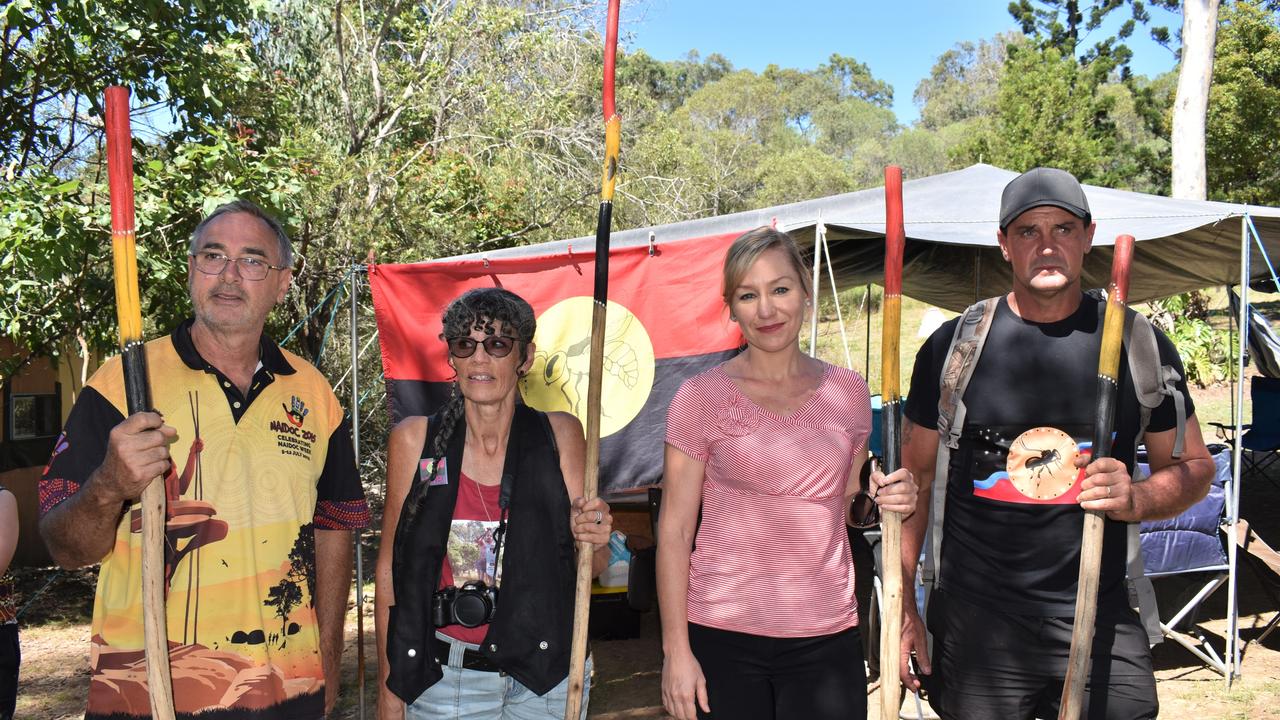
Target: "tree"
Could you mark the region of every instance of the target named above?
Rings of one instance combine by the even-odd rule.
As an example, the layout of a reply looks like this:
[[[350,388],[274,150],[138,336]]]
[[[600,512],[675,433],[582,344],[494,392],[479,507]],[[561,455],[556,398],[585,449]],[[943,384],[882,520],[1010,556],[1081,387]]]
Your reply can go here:
[[[760,73],[744,70],[729,73],[695,90],[670,116],[658,117],[638,130],[627,150],[624,168],[629,202],[615,207],[615,218],[622,226],[657,224],[839,193],[878,183],[882,167],[867,158],[884,158],[883,147],[900,129],[890,108],[892,87],[871,75],[866,66],[853,58],[833,53],[828,62],[811,71],[770,66]]]
[[[1280,11],[1269,3],[1238,1],[1226,6],[1221,14],[1216,59],[1206,127],[1206,143],[1209,197],[1221,200],[1269,205],[1280,205]]]
[[[1202,200],[1206,198],[1205,139],[1205,127],[1211,81],[1213,76],[1214,51],[1219,0],[1187,0],[1183,5],[1183,17],[1181,63],[1177,93],[1172,115],[1172,197]]]
[[[278,28],[263,39],[262,64],[280,71],[278,90],[294,108],[292,132],[308,165],[318,170],[293,199],[300,245],[311,272],[295,280],[294,314],[320,305],[353,264],[373,253],[379,261],[403,261],[501,247],[583,232],[594,217],[602,140],[599,117],[600,41],[592,28],[594,7],[564,0],[493,3],[480,0],[364,3],[291,1],[280,4]],[[306,321],[299,339],[309,355],[319,353],[329,315],[321,310]]]
[[[1055,48],[1040,49],[1029,46],[1010,50],[1009,60],[999,88],[997,100],[998,115],[986,149],[993,164],[1015,170],[1024,170],[1039,165],[1051,165],[1071,172],[1084,181],[1093,178],[1102,158],[1102,144],[1096,123],[1099,114],[1094,94],[1095,86],[1072,57],[1063,55]]]
[[[990,117],[996,114],[996,100],[1009,46],[1023,40],[1014,32],[995,36],[991,41],[962,42],[939,56],[932,68],[929,77],[920,81],[915,90],[913,100],[920,110],[920,124],[925,128],[936,130],[947,125],[979,117]]]
[[[1020,25],[1023,34],[1036,39],[1041,48],[1054,47],[1065,55],[1078,58],[1083,66],[1089,67],[1099,81],[1106,80],[1113,70],[1118,72],[1121,80],[1130,77],[1129,62],[1133,53],[1123,41],[1131,37],[1138,24],[1146,24],[1151,21],[1145,3],[1140,0],[1098,0],[1083,7],[1079,0],[1038,0],[1034,6],[1031,0],[1014,0],[1009,3],[1009,13]],[[1132,13],[1120,26],[1115,35],[1103,38],[1081,53],[1079,45],[1083,36],[1101,28],[1109,15],[1127,5]],[[1150,29],[1151,36],[1156,42],[1167,45],[1170,39],[1167,27],[1157,26]],[[1152,0],[1151,4],[1175,11],[1179,4],[1177,0]]]
[[[265,607],[275,607],[275,615],[281,619],[282,625],[281,638],[283,643],[288,633],[288,617],[304,600],[303,587],[307,590],[306,597],[309,607],[314,607],[315,577],[315,550],[314,537],[315,529],[313,524],[306,524],[301,527],[288,556],[289,568],[284,577],[268,590],[268,598],[262,602]]]
[[[713,53],[703,60],[697,50],[690,50],[682,60],[666,62],[656,60],[641,49],[631,53],[619,52],[616,71],[616,85],[619,91],[631,93],[633,97],[655,101],[662,113],[669,113],[683,104],[689,96],[708,84],[715,81],[734,71],[732,63],[722,55]],[[628,106],[628,121],[636,110]]]
[[[100,114],[104,86],[122,81],[133,89],[140,267],[149,331],[168,326],[186,303],[173,303],[185,262],[184,237],[194,223],[189,215],[206,205],[206,190],[223,197],[227,188],[268,175],[273,181],[253,187],[268,196],[291,181],[288,170],[260,174],[252,169],[260,161],[280,157],[253,144],[278,119],[264,81],[256,73],[250,50],[255,34],[268,16],[256,2],[224,0],[160,3],[132,0],[108,3],[26,0],[8,4],[0,20],[0,161],[6,181],[0,184],[0,283],[10,301],[0,306],[0,324],[19,349],[19,356],[0,358],[0,375],[7,376],[37,356],[56,356],[72,344],[87,353],[114,347],[114,315],[101,313],[111,300],[110,228]]]

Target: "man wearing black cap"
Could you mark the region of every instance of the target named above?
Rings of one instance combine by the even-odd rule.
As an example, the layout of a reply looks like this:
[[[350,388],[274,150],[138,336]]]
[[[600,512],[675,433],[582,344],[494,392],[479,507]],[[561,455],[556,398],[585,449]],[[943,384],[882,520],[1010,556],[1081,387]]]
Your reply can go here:
[[[1013,277],[1012,292],[984,304],[985,343],[974,361],[951,351],[953,338],[972,337],[976,331],[959,326],[963,317],[944,324],[919,350],[904,411],[903,461],[920,483],[918,511],[904,522],[903,553],[907,589],[914,586],[916,564],[930,523],[940,530],[937,582],[926,613],[933,646],[926,645],[924,625],[912,602],[903,611],[903,658],[914,653],[920,675],[903,666],[900,677],[909,688],[927,687],[933,707],[946,719],[1056,717],[1071,641],[1084,510],[1107,513],[1097,623],[1086,702],[1088,718],[1155,718],[1158,708],[1147,635],[1125,591],[1127,523],[1175,516],[1205,495],[1213,467],[1199,430],[1175,348],[1156,331],[1160,361],[1179,373],[1174,392],[1151,412],[1144,439],[1153,475],[1137,484],[1130,477],[1142,421],[1133,381],[1122,359],[1113,458],[1089,459],[1096,398],[1096,373],[1103,302],[1081,291],[1081,269],[1095,231],[1087,198],[1076,178],[1060,169],[1035,168],[1010,181],[1002,194],[998,242]],[[951,440],[934,484],[941,430]],[[1185,402],[1185,438],[1180,438],[1175,393]],[[961,366],[973,372],[961,388],[954,379]],[[930,520],[931,507],[941,511],[941,523]],[[933,492],[944,493],[938,504],[930,504]]]

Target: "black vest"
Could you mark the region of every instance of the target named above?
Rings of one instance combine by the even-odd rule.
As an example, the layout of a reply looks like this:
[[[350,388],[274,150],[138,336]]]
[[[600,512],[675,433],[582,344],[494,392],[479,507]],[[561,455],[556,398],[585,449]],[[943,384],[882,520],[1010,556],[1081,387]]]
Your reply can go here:
[[[522,404],[516,404],[504,465],[510,491],[508,524],[503,544],[501,582],[496,612],[480,651],[523,685],[541,696],[558,685],[568,674],[576,571],[575,548],[569,525],[570,500],[565,487],[552,430],[545,415]],[[435,629],[430,614],[432,595],[437,590],[458,490],[466,432],[461,419],[446,451],[448,483],[421,488],[422,479],[416,476],[401,513],[393,545],[393,582],[396,604],[390,608],[387,644],[388,688],[409,705],[444,675],[432,651]],[[423,454],[426,458],[439,428],[439,415],[431,417]],[[409,519],[410,506],[416,501],[419,506],[415,517]]]

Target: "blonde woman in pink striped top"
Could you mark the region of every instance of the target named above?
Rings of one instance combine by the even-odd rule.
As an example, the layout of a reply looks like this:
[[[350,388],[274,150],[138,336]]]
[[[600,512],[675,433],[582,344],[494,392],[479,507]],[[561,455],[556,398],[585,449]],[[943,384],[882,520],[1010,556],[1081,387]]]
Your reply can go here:
[[[664,706],[676,719],[774,720],[778,718],[841,719],[866,716],[865,671],[858,632],[853,567],[845,524],[870,525],[880,508],[909,514],[915,507],[916,485],[905,469],[886,477],[873,471],[865,493],[860,481],[871,429],[867,383],[856,373],[804,355],[796,342],[811,299],[804,263],[791,237],[766,226],[737,237],[726,254],[723,292],[731,319],[740,325],[747,349],[721,365],[688,379],[675,395],[668,413],[662,507],[658,531],[658,574],[665,659],[662,684]]]

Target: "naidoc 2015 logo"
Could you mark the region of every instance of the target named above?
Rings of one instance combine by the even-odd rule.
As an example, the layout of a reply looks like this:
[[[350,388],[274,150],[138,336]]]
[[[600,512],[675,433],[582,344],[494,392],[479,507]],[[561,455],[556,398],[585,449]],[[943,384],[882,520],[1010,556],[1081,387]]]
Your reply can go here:
[[[301,399],[296,396],[291,396],[291,403],[287,406],[282,403],[285,420],[270,420],[270,430],[276,433],[278,447],[283,455],[294,456],[309,460],[311,456],[312,447],[316,439],[315,433],[302,428],[309,410]]]
[[[533,365],[519,383],[525,403],[542,411],[563,411],[572,413],[586,426],[591,324],[593,301],[590,297],[576,296],[560,301],[538,316]],[[607,306],[603,364],[600,437],[606,437],[623,428],[635,418],[649,397],[654,382],[655,364],[653,345],[646,328],[628,308],[610,299]]]

